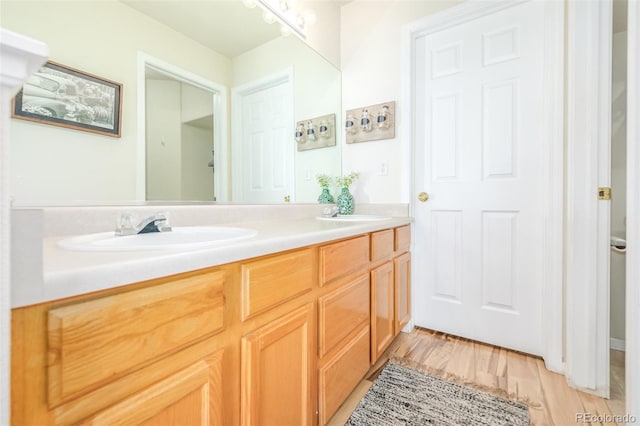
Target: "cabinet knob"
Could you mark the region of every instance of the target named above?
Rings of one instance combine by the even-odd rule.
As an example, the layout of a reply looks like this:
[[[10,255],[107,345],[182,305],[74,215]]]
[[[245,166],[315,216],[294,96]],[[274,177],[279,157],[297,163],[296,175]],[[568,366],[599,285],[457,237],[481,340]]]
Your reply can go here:
[[[425,192],[420,192],[418,195],[418,199],[420,202],[424,202],[428,201],[429,197],[429,194]]]
[[[288,195],[286,196],[284,196],[284,202],[288,202],[286,203],[290,202],[290,196]]]

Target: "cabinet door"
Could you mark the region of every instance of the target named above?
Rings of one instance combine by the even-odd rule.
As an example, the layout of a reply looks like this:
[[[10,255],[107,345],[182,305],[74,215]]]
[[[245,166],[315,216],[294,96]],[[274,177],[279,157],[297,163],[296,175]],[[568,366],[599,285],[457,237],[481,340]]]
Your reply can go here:
[[[411,256],[409,251],[394,259],[395,283],[395,335],[399,334],[411,318],[411,277],[410,273],[411,263]]]
[[[390,261],[371,271],[371,363],[373,364],[389,345],[395,336],[394,331],[394,306],[395,302],[394,297],[394,274],[393,263]]]
[[[315,368],[314,358],[316,346],[313,325],[313,304],[309,303],[249,334],[242,338],[241,397],[241,424],[246,425],[309,425],[314,423],[317,401],[313,372]]]
[[[149,425],[165,425],[198,426],[218,425],[222,424],[222,402],[223,394],[221,372],[222,354],[221,350],[162,380],[142,391],[138,392],[84,420],[81,424],[102,425],[124,425],[128,424]]]

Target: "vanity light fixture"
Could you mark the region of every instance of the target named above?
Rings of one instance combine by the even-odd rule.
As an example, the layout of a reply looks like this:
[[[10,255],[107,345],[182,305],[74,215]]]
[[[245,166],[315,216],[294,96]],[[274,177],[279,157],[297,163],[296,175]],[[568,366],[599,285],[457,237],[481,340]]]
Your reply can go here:
[[[293,32],[302,39],[306,39],[306,27],[308,23],[315,22],[315,12],[307,12],[303,13],[299,11],[294,0],[242,0],[246,7],[253,7],[257,4],[264,10],[263,19],[268,23],[272,23],[278,21],[282,24],[281,33],[286,36],[289,32]]]

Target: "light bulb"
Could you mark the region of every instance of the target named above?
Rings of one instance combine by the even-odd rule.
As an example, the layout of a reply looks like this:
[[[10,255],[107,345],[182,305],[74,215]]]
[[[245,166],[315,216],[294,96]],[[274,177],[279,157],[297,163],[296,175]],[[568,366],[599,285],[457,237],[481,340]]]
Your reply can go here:
[[[315,24],[317,20],[317,16],[315,12],[311,10],[307,10],[302,13],[305,22],[311,25]]]
[[[276,20],[275,16],[270,12],[265,10],[263,13],[263,19],[266,23],[271,24],[273,24]]]
[[[295,17],[295,22],[298,27],[302,29],[304,29],[305,25],[305,19],[302,15],[298,14]]]

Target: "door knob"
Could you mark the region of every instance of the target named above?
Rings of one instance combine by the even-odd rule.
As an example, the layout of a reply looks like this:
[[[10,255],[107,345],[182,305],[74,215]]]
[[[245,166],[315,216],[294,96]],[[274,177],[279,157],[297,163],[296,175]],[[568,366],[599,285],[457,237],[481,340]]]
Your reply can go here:
[[[418,200],[421,202],[426,202],[429,198],[429,194],[425,192],[420,192],[418,195]]]
[[[290,196],[288,195],[284,197],[284,201],[286,202],[290,202]]]

